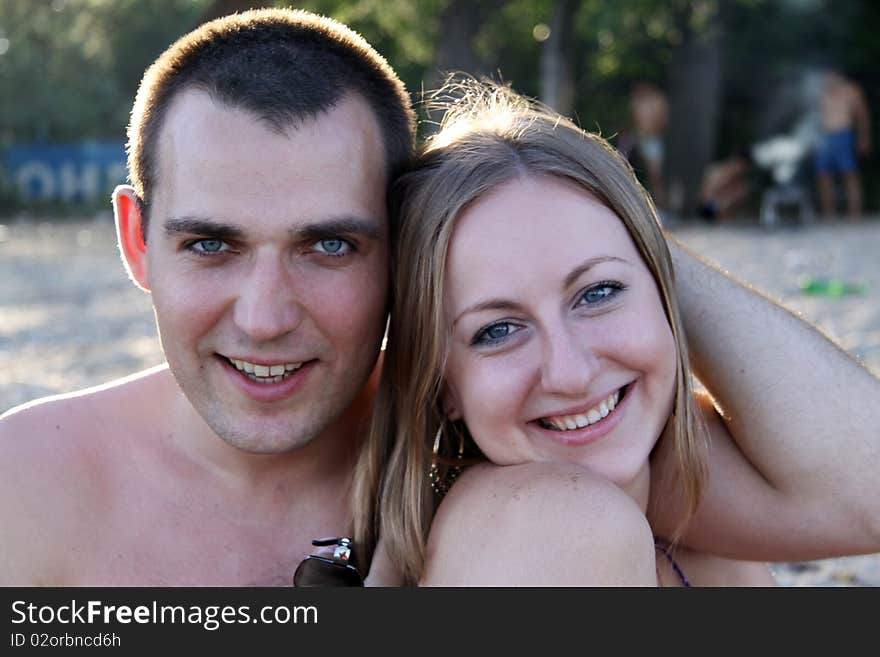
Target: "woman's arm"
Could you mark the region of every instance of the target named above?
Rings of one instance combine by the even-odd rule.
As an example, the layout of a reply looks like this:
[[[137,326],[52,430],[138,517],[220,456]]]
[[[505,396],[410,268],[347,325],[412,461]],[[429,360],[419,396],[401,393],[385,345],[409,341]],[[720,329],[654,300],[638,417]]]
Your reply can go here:
[[[670,238],[676,281],[694,372],[713,395],[721,414],[704,401],[712,442],[708,493],[684,540],[694,548],[740,558],[774,560],[805,559],[880,550],[880,382],[861,365],[807,322],[693,255]],[[669,522],[662,510],[651,522],[662,528]]]

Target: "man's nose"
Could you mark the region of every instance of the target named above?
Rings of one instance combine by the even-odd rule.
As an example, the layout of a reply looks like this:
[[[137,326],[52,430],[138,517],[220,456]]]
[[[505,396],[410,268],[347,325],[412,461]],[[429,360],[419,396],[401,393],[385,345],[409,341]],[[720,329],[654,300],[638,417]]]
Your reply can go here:
[[[598,358],[586,335],[575,326],[563,325],[549,330],[546,335],[541,374],[542,386],[547,393],[569,396],[581,396],[587,393],[590,384],[598,370]]]
[[[298,300],[293,279],[281,256],[273,254],[258,254],[250,270],[244,279],[233,308],[233,321],[254,342],[266,342],[280,337],[296,329],[303,319],[303,309]]]

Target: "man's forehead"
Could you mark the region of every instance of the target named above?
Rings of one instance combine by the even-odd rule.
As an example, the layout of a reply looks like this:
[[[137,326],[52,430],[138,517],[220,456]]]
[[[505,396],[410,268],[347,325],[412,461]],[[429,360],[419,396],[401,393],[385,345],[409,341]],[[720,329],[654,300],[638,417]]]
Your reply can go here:
[[[376,154],[382,159],[376,166],[385,167],[384,138],[379,121],[369,103],[358,92],[349,92],[342,95],[331,106],[313,111],[304,111],[297,115],[292,112],[288,115],[268,110],[262,112],[248,107],[244,102],[236,103],[218,99],[208,92],[199,88],[192,87],[179,90],[168,106],[158,134],[159,147],[172,145],[186,135],[198,130],[213,127],[225,128],[234,123],[251,126],[279,139],[291,140],[304,136],[314,136],[329,144],[359,133],[361,141],[371,141],[379,147]]]
[[[387,184],[384,150],[378,125],[365,101],[352,97],[315,118],[281,132],[248,110],[217,102],[201,90],[185,90],[171,107],[160,137],[155,197],[168,207],[169,215],[195,215],[225,221],[224,209],[237,218],[252,212],[310,221],[349,216],[385,221],[385,192]]]

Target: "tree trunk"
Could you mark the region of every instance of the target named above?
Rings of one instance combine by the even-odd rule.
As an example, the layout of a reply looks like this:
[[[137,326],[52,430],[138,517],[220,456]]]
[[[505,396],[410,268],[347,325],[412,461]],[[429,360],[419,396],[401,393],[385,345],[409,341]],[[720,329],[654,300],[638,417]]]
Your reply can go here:
[[[440,33],[435,53],[435,68],[425,81],[427,89],[436,88],[448,73],[463,72],[478,77],[487,73],[485,64],[480,58],[474,46],[474,41],[489,14],[502,6],[503,0],[450,0],[440,19]]]
[[[449,76],[459,77],[462,73],[470,75],[478,78],[487,74],[486,66],[479,56],[474,46],[475,40],[489,14],[503,5],[503,0],[450,0],[440,19],[440,31],[435,51],[435,66],[426,72],[423,87],[428,94],[440,87]],[[426,135],[433,133],[439,128],[440,115],[433,115],[429,113],[430,121],[422,124],[420,130]]]
[[[574,18],[580,4],[580,0],[554,0],[550,28],[550,35],[543,45],[540,62],[541,84],[541,100],[550,107],[565,116],[570,116],[574,106],[573,42]]]
[[[668,189],[667,194],[669,210],[681,216],[693,216],[698,204],[700,187],[704,170],[715,157],[722,96],[722,22],[717,12],[701,30],[695,31],[688,28],[682,29],[682,43],[673,54],[669,69],[670,122],[665,168]],[[678,24],[688,25],[686,18]]]

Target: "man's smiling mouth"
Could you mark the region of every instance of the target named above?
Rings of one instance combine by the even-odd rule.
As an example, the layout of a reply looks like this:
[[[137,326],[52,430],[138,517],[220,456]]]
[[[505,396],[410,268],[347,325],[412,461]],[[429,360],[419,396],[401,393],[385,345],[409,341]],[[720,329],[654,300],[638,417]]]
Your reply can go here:
[[[566,431],[584,428],[600,421],[612,414],[614,410],[626,393],[627,386],[624,386],[607,397],[598,404],[583,413],[571,415],[542,417],[537,421],[542,428],[557,431]]]
[[[307,362],[273,364],[269,365],[258,364],[243,360],[229,358],[224,356],[223,358],[250,380],[262,384],[266,384],[279,383],[285,380],[302,367]]]

